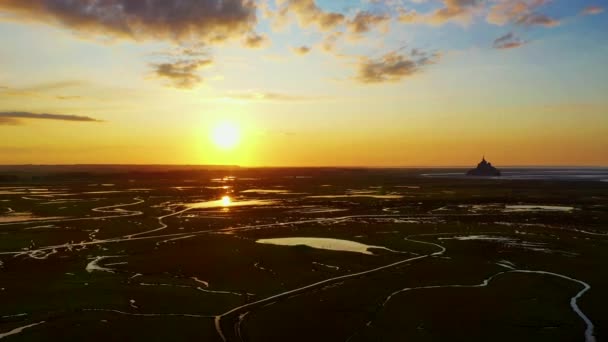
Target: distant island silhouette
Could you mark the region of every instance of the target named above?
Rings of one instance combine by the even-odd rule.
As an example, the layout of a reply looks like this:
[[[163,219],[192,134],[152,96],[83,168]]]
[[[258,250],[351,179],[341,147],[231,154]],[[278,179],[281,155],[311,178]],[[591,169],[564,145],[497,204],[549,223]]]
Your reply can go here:
[[[501,172],[497,169],[490,163],[485,160],[485,155],[475,169],[472,169],[467,172],[467,176],[477,176],[488,177],[501,176]]]

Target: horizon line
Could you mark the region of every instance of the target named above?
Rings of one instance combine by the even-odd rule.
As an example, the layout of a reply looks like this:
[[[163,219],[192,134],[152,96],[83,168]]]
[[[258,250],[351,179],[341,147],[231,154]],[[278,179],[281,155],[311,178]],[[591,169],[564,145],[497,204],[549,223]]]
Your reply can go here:
[[[380,165],[376,166],[372,165],[276,165],[256,166],[220,164],[196,164],[152,163],[148,164],[140,163],[73,163],[47,164],[38,164],[34,163],[20,164],[4,164],[0,163],[0,167],[48,167],[71,166],[106,166],[141,167],[146,166],[169,167],[189,167],[240,168],[244,169],[267,168],[348,168],[371,169],[402,169],[425,168],[461,168],[476,167],[472,164],[448,165]],[[598,165],[586,164],[578,165],[556,164],[511,164],[513,165],[496,166],[499,168],[608,168],[608,164],[604,165]]]

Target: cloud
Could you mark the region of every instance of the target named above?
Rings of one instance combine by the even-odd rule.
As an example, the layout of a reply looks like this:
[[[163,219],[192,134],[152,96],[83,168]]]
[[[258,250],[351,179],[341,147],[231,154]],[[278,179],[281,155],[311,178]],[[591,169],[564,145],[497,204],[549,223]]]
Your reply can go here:
[[[484,7],[484,0],[443,0],[443,7],[427,13],[420,13],[414,10],[406,10],[400,7],[399,12],[398,21],[402,23],[412,24],[417,23],[422,23],[432,25],[442,25],[451,22],[456,22],[466,26],[471,23],[476,14],[481,13],[481,11]]]
[[[319,99],[320,97],[307,96],[286,94],[287,93],[271,92],[267,92],[249,91],[251,92],[234,93],[230,93],[224,96],[227,98],[238,100],[261,101],[293,102],[300,101],[307,101]]]
[[[0,116],[0,126],[5,125],[17,125],[20,123],[19,120],[9,117],[4,117]]]
[[[494,41],[493,46],[496,49],[511,49],[518,48],[528,43],[524,41],[511,32],[509,33],[504,35],[498,38]]]
[[[64,81],[50,82],[31,85],[23,87],[14,88],[5,86],[0,86],[0,95],[17,96],[25,96],[27,97],[44,95],[48,93],[51,93],[57,90],[79,87],[86,85],[86,82],[75,80],[66,80]]]
[[[508,24],[514,24],[528,26],[538,26],[553,27],[559,25],[559,21],[548,16],[537,12],[538,8],[548,3],[550,0],[519,0],[515,1],[509,0],[499,0],[495,5],[490,8],[485,20],[489,23],[501,26]]]
[[[326,34],[323,40],[320,44],[323,51],[330,53],[331,53],[335,52],[336,46],[339,40],[344,34],[344,33],[340,31],[337,31]]]
[[[24,119],[30,119],[53,120],[63,121],[82,122],[103,122],[97,119],[86,116],[71,115],[57,114],[47,114],[45,113],[39,114],[27,112],[16,112],[0,112],[0,125],[18,125],[22,123],[21,120]]]
[[[213,61],[209,59],[196,59],[194,60],[179,60],[174,62],[170,62],[155,64],[153,64],[154,70],[154,74],[159,78],[169,79],[170,85],[176,88],[185,89],[192,89],[203,81],[197,72],[203,68],[212,65]]]
[[[585,8],[584,8],[582,12],[580,12],[584,15],[595,15],[600,14],[604,12],[604,8],[599,6],[589,6]]]
[[[526,26],[538,26],[553,27],[560,24],[559,20],[550,17],[537,11],[540,7],[550,2],[552,0],[493,0],[489,1],[481,0],[442,0],[444,6],[427,13],[421,13],[411,9],[407,10],[402,7],[398,8],[399,13],[397,20],[402,23],[413,24],[421,23],[433,25],[442,25],[449,22],[456,22],[465,25],[472,23],[475,17],[486,14],[486,21],[491,24],[502,26],[508,24],[512,24]]]
[[[138,40],[156,39],[161,40],[187,41],[192,40],[210,43],[241,36],[253,30],[257,22],[255,1],[249,0],[181,0],[177,1],[157,0],[84,0],[80,1],[70,0],[1,0],[0,10],[6,14],[1,19],[35,21],[65,27],[83,35],[96,35],[113,38],[124,38]]]
[[[516,23],[521,25],[528,26],[539,26],[552,27],[559,26],[560,22],[546,15],[537,13],[532,13],[525,15],[518,19]]]
[[[439,9],[432,13],[428,20],[433,24],[443,24],[449,21],[457,21],[467,25],[472,21],[475,11],[481,8],[483,4],[483,0],[444,0],[444,8]]]
[[[244,38],[243,43],[246,47],[253,48],[260,48],[265,46],[269,44],[269,39],[264,35],[260,35],[253,33],[251,33]]]
[[[278,9],[276,26],[280,27],[285,26],[288,20],[289,14],[293,13],[297,19],[301,27],[317,26],[321,31],[328,31],[334,29],[343,23],[345,19],[344,15],[340,13],[323,11],[314,0],[277,0]]]
[[[358,65],[358,72],[354,79],[361,83],[368,84],[392,82],[397,82],[405,78],[421,72],[425,66],[433,64],[439,59],[440,55],[436,53],[431,54],[423,53],[418,50],[413,50],[417,53],[408,55],[395,52],[391,52],[377,59],[372,59],[365,57],[361,58]]]
[[[82,97],[80,96],[56,96],[56,99],[63,100],[70,100],[79,99]]]
[[[406,10],[400,7],[399,11],[399,15],[397,18],[398,21],[402,23],[411,24],[418,23],[423,21],[423,16],[416,11],[414,10]]]
[[[296,47],[292,48],[292,50],[295,54],[300,55],[305,55],[309,53],[310,52],[312,48],[307,46],[298,46],[300,47]]]
[[[387,15],[375,14],[365,11],[356,13],[358,14],[355,17],[347,22],[346,26],[351,33],[357,34],[361,34],[366,33],[379,26],[382,26],[382,30],[386,32],[388,29],[388,24],[390,21],[390,16]]]

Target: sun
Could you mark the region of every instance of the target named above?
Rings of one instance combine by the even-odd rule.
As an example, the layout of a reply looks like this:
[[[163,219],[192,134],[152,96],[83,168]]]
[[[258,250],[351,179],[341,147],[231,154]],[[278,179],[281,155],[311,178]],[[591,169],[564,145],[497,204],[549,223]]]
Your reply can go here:
[[[229,150],[235,148],[239,144],[240,140],[240,132],[239,128],[235,124],[227,122],[222,123],[214,127],[211,133],[211,139],[214,144],[220,149]]]

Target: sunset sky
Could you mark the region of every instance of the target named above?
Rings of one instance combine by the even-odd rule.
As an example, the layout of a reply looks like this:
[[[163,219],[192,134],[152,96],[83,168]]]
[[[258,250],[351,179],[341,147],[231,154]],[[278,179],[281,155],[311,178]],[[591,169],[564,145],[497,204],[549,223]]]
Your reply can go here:
[[[245,166],[441,166],[477,164],[483,153],[496,165],[608,165],[608,11],[607,0],[215,0],[0,0],[0,164],[122,163],[127,164],[237,164]]]

